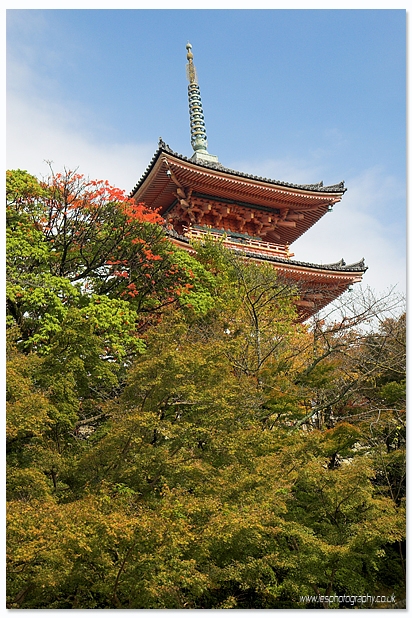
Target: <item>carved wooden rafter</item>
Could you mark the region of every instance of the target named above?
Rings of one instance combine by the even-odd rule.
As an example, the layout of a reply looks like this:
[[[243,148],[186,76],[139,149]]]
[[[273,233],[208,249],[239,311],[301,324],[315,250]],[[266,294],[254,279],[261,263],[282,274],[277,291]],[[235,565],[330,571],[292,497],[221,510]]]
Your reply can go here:
[[[172,194],[177,198],[178,204],[166,218],[171,224],[180,228],[182,223],[202,225],[208,225],[212,227],[224,229],[241,233],[247,233],[253,236],[260,236],[272,242],[277,242],[281,240],[281,235],[275,229],[296,228],[297,222],[305,219],[305,213],[300,210],[310,210],[310,208],[299,206],[299,210],[293,208],[289,203],[287,208],[282,203],[279,214],[257,209],[248,208],[239,204],[230,204],[198,196],[192,196],[193,189],[185,187],[176,175],[176,173],[171,171],[170,177],[176,186],[176,191]]]

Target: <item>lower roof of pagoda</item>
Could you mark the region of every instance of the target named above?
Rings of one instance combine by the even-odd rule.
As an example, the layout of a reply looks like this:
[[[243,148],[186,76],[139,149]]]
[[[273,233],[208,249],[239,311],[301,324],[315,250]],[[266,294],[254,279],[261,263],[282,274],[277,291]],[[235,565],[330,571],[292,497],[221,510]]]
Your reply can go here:
[[[282,278],[298,287],[300,297],[297,303],[299,318],[302,322],[307,319],[336,299],[353,284],[361,281],[363,275],[367,269],[363,259],[356,263],[347,265],[343,259],[338,262],[330,264],[314,264],[291,259],[277,255],[272,255],[247,248],[241,249],[230,247],[232,251],[252,261],[270,263],[277,271]],[[191,245],[188,237],[177,233],[173,230],[166,230],[167,234],[175,244],[186,250],[195,252]]]
[[[304,262],[275,255],[273,256],[258,252],[249,250],[246,246],[245,249],[239,250],[240,254],[246,257],[255,258],[264,261],[274,262],[290,270],[304,271],[302,269],[310,271],[323,271],[343,275],[347,274],[350,277],[362,276],[368,268],[365,264],[364,259],[352,264],[347,265],[343,259],[335,263],[327,264],[319,264]],[[176,240],[183,244],[188,249],[190,245],[190,240],[187,236],[178,234],[173,230],[166,230],[166,233],[171,239]]]
[[[196,217],[205,213],[208,208],[215,217],[224,214],[219,227],[229,229],[238,221],[245,220],[245,213],[253,213],[254,225],[249,225],[251,234],[257,234],[264,240],[280,244],[289,245],[302,235],[326,213],[332,205],[340,201],[345,190],[343,182],[332,186],[325,186],[321,183],[309,185],[300,185],[258,177],[229,169],[216,162],[195,162],[172,151],[164,142],[160,141],[159,147],[146,171],[130,195],[138,202],[142,202],[149,208],[157,211],[168,220],[177,220],[182,224],[192,222],[197,223]],[[214,227],[212,218],[207,224]]]

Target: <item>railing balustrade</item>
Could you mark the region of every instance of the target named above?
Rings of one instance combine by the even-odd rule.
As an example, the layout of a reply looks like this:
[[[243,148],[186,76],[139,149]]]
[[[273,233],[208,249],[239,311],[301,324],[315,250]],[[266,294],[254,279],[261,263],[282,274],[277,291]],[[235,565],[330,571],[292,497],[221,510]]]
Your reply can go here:
[[[250,239],[246,238],[244,239],[231,237],[229,232],[227,235],[221,233],[217,233],[211,230],[201,230],[190,228],[185,229],[185,235],[190,238],[199,240],[208,235],[218,240],[223,239],[224,244],[234,245],[238,248],[245,250],[247,249],[254,250],[271,255],[277,255],[288,258],[294,255],[289,252],[288,246],[283,245],[279,245],[261,240]]]

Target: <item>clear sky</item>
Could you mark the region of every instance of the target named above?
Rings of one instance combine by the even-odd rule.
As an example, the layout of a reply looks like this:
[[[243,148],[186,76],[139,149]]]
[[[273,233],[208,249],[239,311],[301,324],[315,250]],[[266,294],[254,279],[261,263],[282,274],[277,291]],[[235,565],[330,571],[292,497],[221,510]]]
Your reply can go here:
[[[348,191],[338,205],[291,247],[299,260],[326,264],[344,258],[348,264],[364,257],[369,268],[363,281],[380,293],[396,283],[398,291],[405,291],[406,249],[406,10],[261,10],[188,10],[184,9],[130,10],[14,10],[7,11],[7,167],[25,169],[38,176],[47,175],[46,159],[52,161],[55,171],[76,167],[87,176],[106,179],[129,192],[138,181],[156,151],[159,135],[178,153],[191,157],[186,75],[186,42],[191,42],[201,90],[210,153],[218,155],[221,164],[236,170],[293,183],[313,183],[323,180],[325,185],[345,181]]]

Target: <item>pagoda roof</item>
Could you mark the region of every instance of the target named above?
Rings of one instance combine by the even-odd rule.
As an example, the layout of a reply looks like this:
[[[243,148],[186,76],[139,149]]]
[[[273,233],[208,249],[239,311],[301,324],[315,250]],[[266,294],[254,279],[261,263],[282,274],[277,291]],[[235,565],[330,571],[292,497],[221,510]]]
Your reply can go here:
[[[150,209],[158,210],[159,214],[165,217],[174,209],[179,207],[179,197],[176,192],[190,193],[197,200],[213,200],[217,203],[229,203],[240,208],[258,210],[270,217],[274,216],[272,228],[266,227],[264,240],[289,245],[302,235],[311,227],[336,203],[340,201],[346,190],[343,182],[325,187],[322,182],[311,184],[297,184],[265,178],[233,170],[225,167],[219,162],[194,160],[177,153],[160,139],[158,148],[145,172],[130,194],[137,201],[141,201]]]
[[[363,259],[356,263],[348,264],[342,259],[338,262],[330,264],[317,264],[300,261],[250,250],[241,250],[230,247],[232,251],[243,257],[253,261],[270,263],[278,272],[281,278],[297,286],[300,291],[300,298],[297,302],[299,320],[304,321],[344,293],[353,283],[360,282],[367,268]],[[191,251],[196,252],[195,248],[191,247],[189,238],[171,229],[166,232],[173,242],[182,248]]]
[[[285,265],[292,267],[296,266],[305,268],[311,270],[318,270],[333,271],[339,273],[365,273],[368,268],[365,264],[364,258],[357,262],[347,265],[343,258],[339,262],[328,264],[319,264],[300,261],[288,258],[283,258],[280,256],[264,254],[257,251],[248,251],[246,247],[245,250],[231,249],[234,251],[239,253],[244,256]],[[188,245],[190,245],[190,239],[186,236],[178,234],[175,230],[166,230],[167,235]]]
[[[300,297],[297,303],[299,321],[304,321],[322,309],[346,291],[353,283],[360,282],[367,268],[363,259],[356,263],[348,264],[342,259],[338,262],[330,264],[318,264],[299,261],[274,255],[269,255],[258,251],[242,250],[230,247],[229,248],[240,256],[253,261],[270,263],[278,272],[281,278],[293,284],[298,286]],[[191,247],[189,237],[178,234],[175,230],[169,229],[166,233],[176,245],[187,250],[196,252],[195,248]]]
[[[195,162],[190,158],[178,153],[174,151],[160,137],[158,148],[141,178],[134,188],[131,193],[131,197],[133,197],[145,180],[162,152],[173,155],[179,159],[190,163],[195,166],[204,167],[242,178],[246,178],[279,186],[293,188],[307,191],[311,191],[325,193],[338,193],[342,195],[348,189],[344,187],[344,181],[328,186],[324,186],[322,181],[310,184],[298,184],[267,178],[238,171],[225,167],[219,162],[209,161],[205,160],[201,162],[197,161]]]

